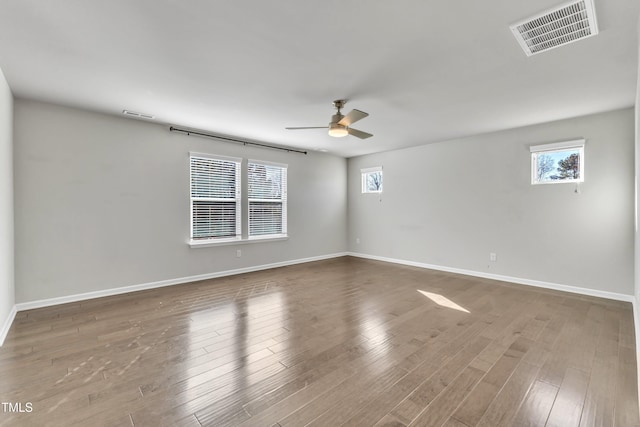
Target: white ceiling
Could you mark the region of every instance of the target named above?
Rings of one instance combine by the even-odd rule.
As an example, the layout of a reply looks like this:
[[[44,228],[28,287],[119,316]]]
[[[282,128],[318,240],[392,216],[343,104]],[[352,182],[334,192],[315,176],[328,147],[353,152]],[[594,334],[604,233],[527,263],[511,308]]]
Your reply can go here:
[[[557,0],[420,1],[416,0],[376,1],[354,0],[299,1],[293,0],[250,1],[180,0],[3,0],[0,4],[0,65],[15,96],[121,115],[123,108],[156,116],[156,121],[247,139],[313,150],[325,149],[334,154],[348,157],[632,106],[635,99],[637,72],[637,25],[640,8],[639,0],[595,0],[600,35],[527,58],[508,28],[510,24],[564,3]],[[353,127],[376,135],[366,140],[329,137],[324,130],[286,131],[286,126],[325,126],[334,112],[331,101],[341,98],[349,99],[344,113],[356,108],[371,114]]]

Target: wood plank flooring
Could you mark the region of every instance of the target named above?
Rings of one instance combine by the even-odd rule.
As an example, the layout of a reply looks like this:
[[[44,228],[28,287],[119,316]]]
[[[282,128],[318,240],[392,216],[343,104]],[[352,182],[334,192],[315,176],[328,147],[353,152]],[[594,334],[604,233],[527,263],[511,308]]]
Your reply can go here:
[[[0,401],[14,405],[0,407],[0,426],[371,426],[444,426],[449,427],[550,426],[640,426],[636,380],[635,341],[631,304],[356,258],[347,257],[34,310],[18,313],[0,354]],[[24,412],[15,412],[18,402]]]

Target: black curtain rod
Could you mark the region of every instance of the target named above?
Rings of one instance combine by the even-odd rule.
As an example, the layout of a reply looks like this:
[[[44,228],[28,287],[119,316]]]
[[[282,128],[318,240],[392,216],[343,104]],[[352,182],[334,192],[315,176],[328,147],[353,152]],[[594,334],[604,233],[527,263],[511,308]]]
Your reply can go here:
[[[307,155],[307,151],[296,150],[296,149],[282,147],[242,140],[216,135],[190,130],[181,129],[171,126],[169,131],[176,132],[186,133],[188,135],[192,135],[190,134],[222,140],[235,143],[239,143],[245,145],[250,145],[273,149],[278,150],[303,154]]]

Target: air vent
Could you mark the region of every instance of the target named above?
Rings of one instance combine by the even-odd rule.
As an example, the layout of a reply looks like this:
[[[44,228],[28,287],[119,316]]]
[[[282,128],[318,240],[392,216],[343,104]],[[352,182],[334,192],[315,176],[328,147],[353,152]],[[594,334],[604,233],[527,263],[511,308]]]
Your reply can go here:
[[[128,110],[124,110],[121,112],[125,115],[133,117],[145,119],[152,120],[156,117],[148,114],[140,113]]]
[[[510,28],[520,45],[528,56],[543,52],[561,46],[596,35],[598,31],[593,0],[579,0],[564,5],[513,25]]]

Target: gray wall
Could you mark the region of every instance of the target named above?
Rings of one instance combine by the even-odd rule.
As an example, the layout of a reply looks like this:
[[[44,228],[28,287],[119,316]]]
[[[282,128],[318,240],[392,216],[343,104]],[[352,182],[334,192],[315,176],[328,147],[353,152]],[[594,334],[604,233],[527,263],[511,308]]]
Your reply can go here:
[[[14,205],[13,190],[13,138],[12,134],[13,124],[13,97],[3,74],[0,69],[0,345],[3,340],[2,329],[15,303],[14,286]]]
[[[635,325],[636,357],[637,366],[640,366],[640,338],[639,334],[640,328],[640,309],[638,305],[640,304],[640,233],[638,229],[638,205],[640,198],[640,190],[638,186],[640,174],[640,73],[638,73],[637,80],[635,107],[635,245],[634,249],[635,285],[634,319]],[[640,16],[638,22],[638,70],[640,70]],[[640,396],[640,369],[637,369],[638,383],[638,392]]]
[[[29,101],[15,100],[15,290],[18,303],[340,253],[348,249],[353,252],[441,266],[633,295],[634,199],[634,111],[630,109],[349,159],[344,159],[318,153],[303,155],[240,146],[172,133],[165,126]],[[261,159],[289,164],[289,241],[191,249],[186,243],[189,234],[188,151]],[[586,137],[586,181],[577,195],[572,184],[531,186],[529,145],[575,138]],[[360,168],[383,165],[386,186],[382,196],[360,194]],[[489,251],[498,253],[498,262],[489,262]],[[237,248],[242,249],[243,257],[235,258]]]
[[[349,202],[348,209],[349,247],[352,252],[438,266],[629,295],[634,294],[634,110],[627,109],[584,117],[348,159]],[[576,184],[530,185],[530,145],[586,137],[585,160],[585,181],[576,195]],[[360,193],[360,168],[379,166],[384,167],[384,191],[381,196]],[[497,262],[489,262],[489,252],[497,253]]]
[[[346,252],[346,159],[319,153],[304,155],[226,143],[204,138],[171,133],[166,126],[30,101],[15,100],[15,159],[16,301],[24,302],[181,278]],[[288,164],[288,222],[289,240],[192,249],[186,243],[189,237],[189,151],[258,159]],[[242,257],[236,259],[236,249],[242,249]]]
[[[640,173],[640,71],[638,72],[637,81],[635,107],[635,198],[636,203],[635,220],[635,255],[634,259],[635,271],[635,294],[636,302],[635,306],[636,334],[637,348],[640,350],[640,342],[637,329],[640,324],[638,304],[640,303],[640,232],[638,229],[638,218],[640,195],[639,181]],[[640,70],[640,16],[638,22],[638,70]],[[640,392],[640,369],[638,369],[639,385]],[[640,357],[640,351],[637,353]]]

